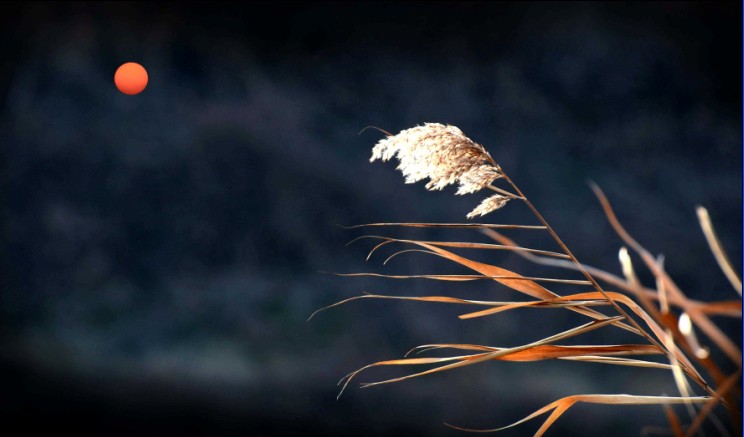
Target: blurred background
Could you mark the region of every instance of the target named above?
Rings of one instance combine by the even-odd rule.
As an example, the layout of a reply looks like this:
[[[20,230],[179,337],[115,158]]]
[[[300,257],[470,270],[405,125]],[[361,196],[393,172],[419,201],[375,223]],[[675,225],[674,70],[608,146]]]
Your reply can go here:
[[[360,390],[355,384],[336,402],[338,378],[372,361],[398,358],[418,344],[454,342],[512,347],[585,322],[580,316],[547,310],[527,310],[467,321],[458,320],[461,307],[393,301],[359,301],[307,318],[314,310],[363,291],[414,296],[433,294],[499,300],[521,298],[498,284],[337,277],[321,272],[469,273],[424,254],[406,254],[383,266],[392,249],[364,262],[372,241],[343,245],[364,232],[336,226],[383,221],[461,222],[484,195],[454,196],[454,189],[428,193],[420,184],[406,185],[392,163],[367,162],[380,132],[360,129],[371,124],[394,133],[427,121],[454,124],[489,150],[582,261],[620,275],[617,253],[622,243],[608,225],[587,183],[592,179],[606,191],[626,229],[655,254],[664,254],[666,269],[691,298],[705,300],[738,298],[716,265],[696,221],[695,205],[706,206],[734,266],[742,264],[742,88],[741,3],[264,3],[243,5],[203,3],[24,3],[0,5],[0,101],[2,230],[0,316],[1,413],[5,424],[22,424],[25,429],[94,432],[121,430],[146,434],[462,435],[441,422],[476,428],[504,426],[565,395],[588,393],[676,394],[671,376],[664,372],[579,363],[487,363],[401,383]],[[550,435],[638,435],[645,426],[666,426],[661,407],[576,406],[558,420]],[[149,70],[149,86],[140,96],[123,96],[112,83],[116,68],[132,60]],[[572,272],[543,270],[509,253],[474,252],[467,255],[532,276],[574,277]],[[479,231],[373,229],[375,234],[485,242]],[[483,220],[494,223],[536,223],[524,206],[513,203]],[[546,235],[514,230],[507,235],[526,244],[556,250]],[[610,327],[572,343],[633,341]],[[714,318],[721,328],[741,345],[741,320]],[[403,375],[404,369],[371,369],[359,382]],[[499,435],[529,435],[539,427],[537,421]],[[635,257],[642,282],[654,283]]]

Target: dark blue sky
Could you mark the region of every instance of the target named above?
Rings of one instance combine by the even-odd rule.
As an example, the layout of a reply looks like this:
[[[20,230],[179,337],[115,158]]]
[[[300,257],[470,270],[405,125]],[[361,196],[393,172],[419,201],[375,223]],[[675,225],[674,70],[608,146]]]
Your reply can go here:
[[[378,359],[398,358],[412,346],[442,340],[512,346],[578,323],[578,319],[560,315],[536,319],[533,313],[515,313],[464,324],[452,310],[385,302],[357,302],[304,322],[313,310],[362,291],[512,297],[494,285],[443,286],[439,283],[335,278],[318,271],[366,271],[426,273],[457,269],[416,254],[383,268],[382,258],[365,263],[367,245],[342,246],[358,234],[335,225],[380,221],[459,222],[483,196],[425,191],[422,184],[405,185],[394,165],[367,162],[380,133],[360,130],[369,124],[394,132],[426,122],[452,123],[489,150],[582,261],[618,274],[617,253],[622,241],[611,231],[586,181],[594,180],[606,191],[627,229],[654,254],[664,254],[666,269],[690,296],[700,300],[737,298],[710,254],[695,217],[695,205],[705,205],[735,266],[742,266],[742,173],[741,2],[537,3],[269,3],[265,4],[63,3],[1,6],[0,129],[2,136],[3,290],[0,296],[4,375],[11,394],[0,410],[14,419],[84,430],[123,428],[162,433],[185,431],[348,434],[451,433],[441,421],[488,427],[506,424],[568,393],[634,391],[655,394],[675,389],[668,375],[564,364],[488,365],[403,384],[349,392],[337,403],[335,381],[348,372]],[[664,425],[659,408],[591,408],[574,411],[557,422],[555,435],[636,435],[644,424]],[[150,74],[148,89],[136,97],[121,95],[112,84],[115,68],[127,61],[141,62]],[[486,219],[501,223],[531,221],[527,210],[511,205]],[[516,256],[488,259],[522,273],[543,272]],[[455,232],[410,235],[481,240],[480,234]],[[740,344],[741,323],[715,319]],[[513,237],[551,250],[550,241],[516,233]],[[653,287],[651,275],[641,271],[641,280]],[[529,425],[510,435],[534,432]]]

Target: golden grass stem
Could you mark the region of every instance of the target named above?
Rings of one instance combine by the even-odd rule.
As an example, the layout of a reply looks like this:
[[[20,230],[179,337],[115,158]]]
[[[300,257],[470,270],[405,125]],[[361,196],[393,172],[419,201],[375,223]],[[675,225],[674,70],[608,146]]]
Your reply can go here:
[[[364,227],[395,226],[425,228],[483,228],[506,229],[544,230],[547,227],[539,225],[527,225],[505,224],[466,223],[392,223],[394,222],[387,223],[381,222],[348,226],[338,225],[345,229],[354,229]]]
[[[548,282],[577,285],[590,285],[589,281],[533,277],[516,276],[496,275],[492,276],[467,274],[457,275],[424,275],[390,275],[367,272],[361,272],[357,273],[330,273],[337,276],[348,277],[366,276],[375,277],[381,277],[397,279],[427,279],[457,281],[467,281],[485,279],[502,279],[528,281],[544,282]]]
[[[489,185],[485,188],[487,188],[491,190],[500,194],[502,194],[513,199],[522,199],[521,197],[514,194],[510,192],[494,186],[493,185]]]
[[[740,296],[742,296],[742,281],[736,273],[714,230],[710,217],[706,208],[699,206],[696,209],[701,228],[712,251],[721,269]]]
[[[519,251],[557,258],[570,259],[567,255],[561,253],[539,249],[496,244],[464,242],[446,241],[435,241],[419,240],[421,242],[441,247],[449,247],[473,249],[498,250]],[[412,240],[402,239],[376,235],[362,235],[351,240],[346,246],[363,239],[373,239],[384,240],[383,244],[396,243],[412,243]],[[379,244],[369,252],[373,252],[379,248],[382,244]]]

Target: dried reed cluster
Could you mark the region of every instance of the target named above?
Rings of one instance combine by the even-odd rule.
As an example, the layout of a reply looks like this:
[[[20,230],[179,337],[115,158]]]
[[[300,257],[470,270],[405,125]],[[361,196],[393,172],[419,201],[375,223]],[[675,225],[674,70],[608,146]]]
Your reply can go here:
[[[469,344],[430,344],[416,347],[413,351],[453,350],[453,356],[405,358],[375,362],[351,373],[341,380],[344,389],[361,371],[378,366],[409,366],[434,365],[430,369],[382,381],[361,385],[367,387],[409,379],[487,361],[535,361],[555,359],[637,367],[670,371],[681,396],[655,396],[620,394],[578,394],[557,400],[503,429],[518,425],[546,413],[551,413],[535,435],[540,436],[568,409],[577,402],[608,404],[663,405],[671,432],[677,436],[694,436],[708,421],[719,435],[740,434],[742,349],[712,321],[712,317],[742,318],[742,283],[717,238],[706,210],[699,206],[698,215],[704,234],[717,261],[740,298],[707,303],[690,299],[673,281],[661,261],[638,243],[621,225],[600,187],[592,186],[613,229],[653,275],[656,283],[650,287],[643,284],[635,273],[628,248],[620,248],[621,276],[580,263],[529,200],[482,146],[467,137],[457,127],[434,123],[427,123],[384,138],[374,146],[371,161],[399,158],[399,168],[409,184],[428,178],[427,190],[440,190],[450,184],[460,184],[456,194],[472,193],[487,188],[496,192],[468,214],[469,218],[496,210],[512,199],[518,199],[530,209],[542,225],[455,223],[376,223],[356,226],[465,228],[478,230],[491,239],[492,243],[412,240],[374,235],[358,237],[383,240],[370,251],[368,258],[384,245],[401,244],[415,247],[393,253],[388,260],[399,254],[421,252],[445,259],[469,270],[473,274],[451,275],[428,274],[388,275],[376,273],[354,273],[341,276],[382,276],[390,278],[423,278],[441,281],[491,280],[524,294],[528,300],[514,302],[471,300],[445,296],[393,296],[367,293],[338,302],[330,307],[360,299],[388,299],[486,307],[460,315],[460,319],[480,318],[518,309],[535,311],[568,310],[590,319],[588,323],[520,346],[503,347]],[[510,251],[535,263],[580,272],[582,280],[524,276],[493,264],[477,261],[452,252],[451,248]],[[603,327],[616,327],[640,336],[644,344],[560,345],[561,341]],[[547,232],[562,252],[556,252],[521,246],[496,229],[516,229]],[[578,289],[562,297],[539,283],[568,284]],[[684,404],[690,417],[687,426],[672,408],[674,404]],[[727,428],[715,414],[716,406],[724,405],[730,421]],[[715,347],[728,362],[714,362],[710,347]],[[505,182],[514,193],[492,185],[497,179]],[[632,358],[639,355],[662,356],[664,361]],[[611,287],[619,291],[605,291],[598,280]],[[703,340],[695,336],[694,328],[706,334]],[[610,308],[614,314],[606,314],[597,309]]]
[[[395,135],[389,135],[378,142],[373,148],[370,162],[377,160],[387,161],[396,156],[399,161],[398,169],[405,175],[405,182],[409,184],[429,178],[426,189],[431,190],[441,190],[449,185],[459,184],[456,194],[460,195],[473,193],[490,186],[494,181],[502,176],[499,167],[482,145],[469,139],[458,127],[436,123],[425,123],[424,125],[406,129]],[[501,195],[494,195],[484,201],[469,214],[468,218],[484,215],[503,206],[511,198]]]

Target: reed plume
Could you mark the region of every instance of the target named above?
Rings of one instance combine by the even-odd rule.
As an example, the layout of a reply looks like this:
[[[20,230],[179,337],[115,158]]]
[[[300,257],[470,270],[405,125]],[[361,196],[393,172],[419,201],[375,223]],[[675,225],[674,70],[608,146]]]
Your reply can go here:
[[[397,159],[407,184],[427,179],[426,190],[440,190],[449,185],[458,184],[457,194],[471,194],[486,188],[497,193],[485,199],[467,215],[469,219],[495,211],[514,199],[522,201],[543,226],[507,224],[376,223],[356,226],[440,227],[477,229],[499,244],[466,242],[406,240],[379,236],[362,236],[382,240],[369,254],[391,243],[412,245],[416,248],[397,252],[387,259],[406,252],[423,252],[441,257],[475,272],[471,275],[385,275],[374,273],[356,273],[343,276],[385,276],[389,278],[424,278],[446,281],[481,279],[492,280],[528,296],[531,300],[515,302],[469,300],[445,296],[391,296],[366,293],[332,305],[327,308],[359,299],[390,299],[480,306],[486,309],[460,315],[460,319],[478,318],[518,309],[552,309],[569,310],[590,318],[588,323],[521,346],[509,348],[469,344],[428,344],[413,349],[421,352],[437,349],[453,349],[457,354],[449,357],[409,358],[382,361],[365,366],[342,379],[342,392],[357,374],[372,367],[434,365],[431,369],[401,377],[362,385],[366,387],[399,381],[487,361],[532,361],[556,359],[638,367],[671,371],[681,396],[648,396],[621,394],[578,394],[557,400],[509,426],[491,430],[496,431],[521,424],[545,413],[551,413],[535,435],[540,436],[569,408],[577,402],[617,405],[630,404],[642,405],[655,404],[664,406],[672,433],[691,436],[708,420],[723,434],[731,430],[738,434],[741,418],[735,393],[741,394],[742,350],[709,319],[711,315],[741,318],[742,308],[740,299],[707,303],[690,300],[665,271],[661,262],[644,248],[622,227],[604,194],[597,186],[592,186],[610,223],[621,238],[643,261],[655,278],[655,288],[646,288],[635,273],[628,250],[624,246],[619,253],[624,278],[580,263],[530,201],[483,147],[466,136],[457,127],[436,123],[427,123],[394,134],[388,134],[373,147],[371,161]],[[452,252],[449,248],[509,250],[536,263],[578,271],[586,280],[527,277],[492,264],[478,262]],[[560,341],[594,330],[611,326],[626,330],[642,338],[644,344],[598,345],[558,345]],[[521,229],[547,232],[561,249],[562,253],[521,246],[495,229]],[[719,263],[735,289],[741,294],[741,282],[716,238],[707,211],[698,212],[702,228]],[[593,289],[561,296],[537,282],[561,283],[573,286],[589,286]],[[715,346],[737,367],[734,372],[725,375],[720,364],[712,361],[708,346]],[[690,415],[690,423],[686,430],[670,405],[685,404]],[[724,406],[731,420],[729,429],[712,413],[719,404]],[[702,346],[694,335],[693,326],[706,333],[710,345]],[[625,356],[664,355],[670,364]],[[596,278],[624,292],[605,291]],[[607,315],[596,308],[611,307],[617,315]],[[502,180],[511,191],[493,185]],[[711,385],[699,368],[713,380]],[[704,395],[694,394],[695,385]]]
[[[457,127],[438,123],[426,123],[422,126],[417,126],[383,138],[373,148],[370,163],[378,160],[387,161],[396,157],[399,161],[398,168],[403,174],[408,185],[428,178],[429,182],[424,186],[429,190],[441,190],[449,185],[458,184],[457,195],[474,193],[488,187],[497,179],[503,176],[498,165],[483,146],[470,139]],[[494,196],[484,201],[469,214],[468,219],[477,215],[482,216],[503,206],[511,198],[504,196]]]

